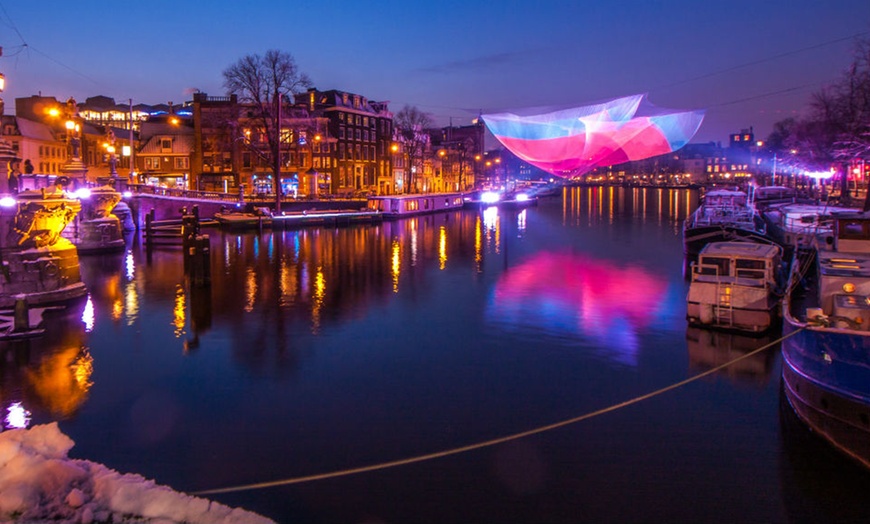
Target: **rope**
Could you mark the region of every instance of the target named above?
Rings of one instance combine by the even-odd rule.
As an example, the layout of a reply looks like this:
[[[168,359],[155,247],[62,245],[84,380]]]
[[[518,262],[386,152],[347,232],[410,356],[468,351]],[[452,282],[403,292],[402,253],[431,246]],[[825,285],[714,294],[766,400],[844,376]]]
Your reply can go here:
[[[227,493],[303,483],[364,473],[436,459],[496,445],[546,432],[618,410],[682,387],[755,355],[787,339],[804,330],[807,326],[802,326],[794,331],[761,347],[725,363],[676,383],[613,405],[576,417],[549,424],[525,431],[493,439],[432,453],[364,466],[286,479],[192,492],[191,495],[205,495]]]

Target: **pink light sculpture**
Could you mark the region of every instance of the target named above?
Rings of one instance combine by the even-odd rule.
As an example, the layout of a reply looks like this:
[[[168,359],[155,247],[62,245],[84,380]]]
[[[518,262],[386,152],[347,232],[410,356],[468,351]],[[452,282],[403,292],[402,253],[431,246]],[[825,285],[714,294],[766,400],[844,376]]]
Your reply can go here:
[[[521,159],[557,176],[568,177],[584,174],[599,166],[613,165],[672,152],[686,145],[699,129],[704,117],[703,110],[676,112],[656,107],[646,101],[646,95],[633,95],[598,104],[528,116],[506,113],[483,115],[484,122],[496,138],[508,149]]]

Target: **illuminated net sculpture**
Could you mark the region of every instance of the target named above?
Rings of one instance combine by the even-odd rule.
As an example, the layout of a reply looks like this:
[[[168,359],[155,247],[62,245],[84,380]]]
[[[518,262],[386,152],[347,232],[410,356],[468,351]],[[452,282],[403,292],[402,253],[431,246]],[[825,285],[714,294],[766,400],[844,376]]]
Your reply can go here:
[[[577,176],[590,171],[599,166],[612,165],[643,159],[675,151],[687,144],[700,127],[705,113],[701,110],[677,112],[655,107],[647,101],[645,95],[634,95],[598,104],[528,116],[506,113],[483,115],[484,122],[496,138],[519,158],[552,174],[563,177]]]

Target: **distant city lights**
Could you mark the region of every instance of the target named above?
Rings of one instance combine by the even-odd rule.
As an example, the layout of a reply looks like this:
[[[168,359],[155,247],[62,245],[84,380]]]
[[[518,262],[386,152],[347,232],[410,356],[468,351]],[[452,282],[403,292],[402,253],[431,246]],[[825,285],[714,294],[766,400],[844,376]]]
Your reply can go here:
[[[807,171],[803,173],[806,176],[818,180],[831,179],[834,175],[834,171]]]
[[[488,191],[481,194],[481,201],[485,203],[496,203],[500,200],[500,196],[497,192]]]

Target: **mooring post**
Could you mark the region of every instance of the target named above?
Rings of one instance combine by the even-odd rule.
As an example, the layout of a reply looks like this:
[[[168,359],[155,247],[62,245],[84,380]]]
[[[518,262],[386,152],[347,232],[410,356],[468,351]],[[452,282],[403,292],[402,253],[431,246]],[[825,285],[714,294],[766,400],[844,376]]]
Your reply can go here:
[[[201,287],[206,286],[210,284],[210,244],[208,235],[197,235],[193,241],[193,245],[190,251],[192,258],[192,262],[189,267],[191,280],[194,286]]]
[[[13,324],[13,332],[25,332],[30,330],[29,313],[29,307],[27,301],[26,295],[22,294],[15,295],[14,317]]]
[[[146,247],[150,248],[151,247],[153,232],[153,224],[155,216],[155,211],[153,207],[146,215],[145,220],[145,229]]]

